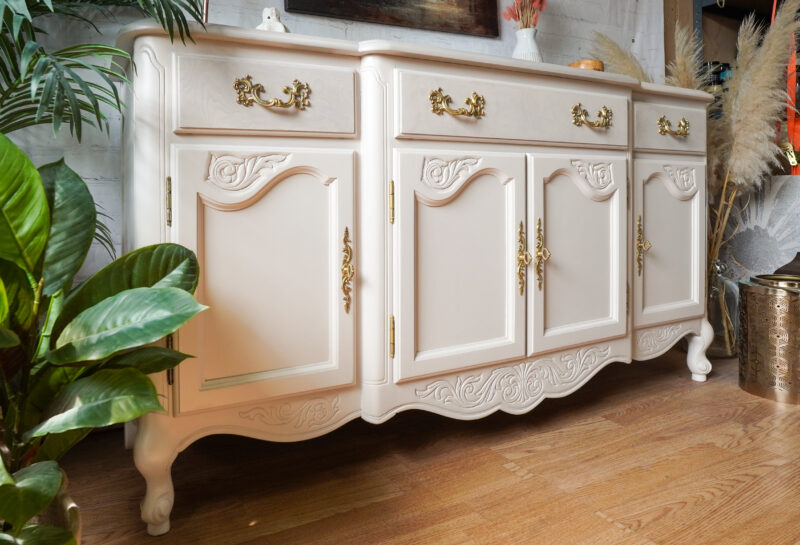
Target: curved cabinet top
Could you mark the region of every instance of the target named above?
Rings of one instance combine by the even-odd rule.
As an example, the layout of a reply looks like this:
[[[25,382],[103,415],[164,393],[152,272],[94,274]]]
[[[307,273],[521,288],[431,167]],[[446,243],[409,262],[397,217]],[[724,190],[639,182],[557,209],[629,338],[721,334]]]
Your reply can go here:
[[[647,83],[642,83],[632,78],[617,74],[587,70],[546,63],[535,63],[496,56],[383,40],[371,40],[359,42],[286,33],[277,33],[223,25],[207,24],[205,31],[199,24],[191,23],[192,35],[196,41],[209,40],[247,45],[358,57],[378,55],[444,62],[530,74],[598,83],[630,89],[634,92],[667,96],[705,103],[711,102],[712,96],[703,92]],[[117,47],[132,52],[134,41],[141,36],[167,36],[162,28],[151,20],[141,20],[124,27],[117,39]]]

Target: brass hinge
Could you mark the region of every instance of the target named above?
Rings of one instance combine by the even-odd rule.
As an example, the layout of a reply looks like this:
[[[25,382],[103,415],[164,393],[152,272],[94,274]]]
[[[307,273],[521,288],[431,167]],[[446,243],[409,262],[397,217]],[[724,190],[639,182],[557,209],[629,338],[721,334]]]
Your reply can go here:
[[[395,317],[392,315],[390,315],[389,334],[389,345],[390,359],[395,359]]]
[[[167,176],[166,181],[166,200],[165,204],[166,208],[166,220],[167,226],[172,226],[172,183],[171,176]]]
[[[626,307],[625,305],[626,311],[626,317],[629,313],[630,305],[630,285],[628,282],[626,285]]]
[[[166,348],[171,350],[174,349],[174,337],[172,333],[166,336],[165,342]],[[166,371],[166,376],[168,385],[174,385],[174,368],[171,368]]]
[[[395,198],[394,181],[390,179],[389,186],[389,219],[391,224],[394,224],[395,218]]]
[[[626,196],[626,205],[629,210],[630,208],[631,192],[631,188],[630,177],[628,177],[627,180],[627,184],[626,189],[627,187]]]

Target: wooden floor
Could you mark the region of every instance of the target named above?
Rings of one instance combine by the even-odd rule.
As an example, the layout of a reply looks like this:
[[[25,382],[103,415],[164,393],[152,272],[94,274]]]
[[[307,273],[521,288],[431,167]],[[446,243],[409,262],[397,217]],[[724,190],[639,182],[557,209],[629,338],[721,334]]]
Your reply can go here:
[[[151,544],[384,545],[515,544],[571,545],[734,544],[776,545],[800,543],[800,407],[777,404],[748,394],[738,389],[736,360],[718,360],[707,384],[692,383],[680,351],[646,363],[612,364],[575,395],[545,402],[525,416],[497,414],[479,421],[461,422],[413,410],[377,427],[357,420],[324,437],[296,444],[276,444],[229,436],[201,439],[179,456],[173,468],[176,497],[171,533],[157,539],[146,536],[137,509],[145,487],[133,465],[131,452],[123,449],[121,430],[94,434],[64,460],[73,497],[83,509],[85,545]]]

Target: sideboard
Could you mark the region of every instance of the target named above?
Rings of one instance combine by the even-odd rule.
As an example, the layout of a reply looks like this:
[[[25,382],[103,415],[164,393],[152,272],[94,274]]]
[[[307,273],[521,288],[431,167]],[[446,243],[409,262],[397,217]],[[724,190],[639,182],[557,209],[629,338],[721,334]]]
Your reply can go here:
[[[133,457],[148,486],[141,513],[151,535],[167,533],[174,494],[169,468],[179,452],[201,436],[230,432],[273,441],[295,441],[322,435],[358,417],[377,424],[406,409],[421,409],[460,419],[478,419],[498,410],[520,415],[547,398],[569,395],[610,362],[653,359],[688,335],[687,363],[693,380],[704,381],[711,367],[704,353],[714,335],[704,316],[706,215],[705,157],[707,93],[642,83],[623,76],[382,41],[350,42],[214,26],[194,30],[195,45],[174,44],[152,23],[128,26],[118,40],[135,61],[124,134],[125,249],[166,241],[183,244],[196,252],[202,269],[196,297],[210,307],[167,341],[178,350],[194,355],[173,372],[153,376],[167,410],[140,419]]]

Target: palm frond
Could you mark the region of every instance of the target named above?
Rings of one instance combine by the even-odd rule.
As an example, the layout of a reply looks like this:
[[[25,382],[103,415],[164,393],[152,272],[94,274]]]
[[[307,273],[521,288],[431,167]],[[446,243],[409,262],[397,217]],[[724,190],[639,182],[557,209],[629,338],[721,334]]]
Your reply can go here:
[[[83,124],[87,123],[100,129],[107,128],[104,108],[121,111],[124,106],[114,81],[128,82],[125,72],[116,61],[115,57],[130,58],[126,52],[117,48],[100,44],[83,44],[67,48],[48,54],[39,45],[25,48],[24,68],[20,68],[18,77],[0,96],[0,132],[8,132],[27,126],[51,122],[56,133],[64,121],[70,126],[70,132],[81,139]]]
[[[111,259],[116,259],[116,254],[113,242],[111,230],[105,222],[105,220],[112,220],[113,218],[105,212],[101,205],[95,203],[97,215],[96,224],[96,229],[94,235],[94,240],[100,244],[105,250]]]

